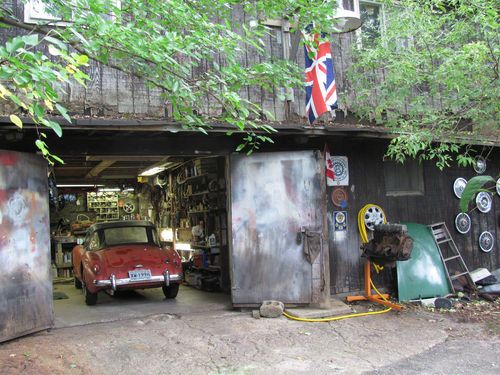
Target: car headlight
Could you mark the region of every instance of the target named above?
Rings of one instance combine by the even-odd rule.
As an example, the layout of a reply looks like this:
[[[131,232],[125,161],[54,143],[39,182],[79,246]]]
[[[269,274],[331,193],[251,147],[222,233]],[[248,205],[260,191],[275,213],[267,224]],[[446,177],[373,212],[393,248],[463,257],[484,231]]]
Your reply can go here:
[[[98,274],[100,270],[100,269],[99,265],[95,264],[97,265],[94,265],[92,269],[94,272],[94,273]]]

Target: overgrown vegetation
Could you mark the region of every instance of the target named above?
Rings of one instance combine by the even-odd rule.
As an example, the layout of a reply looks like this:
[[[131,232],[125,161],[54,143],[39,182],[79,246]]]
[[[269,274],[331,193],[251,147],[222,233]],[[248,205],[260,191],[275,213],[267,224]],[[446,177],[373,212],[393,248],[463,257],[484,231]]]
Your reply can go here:
[[[27,33],[10,39],[0,49],[0,98],[13,103],[11,121],[22,128],[21,117],[28,116],[39,128],[38,146],[50,161],[59,160],[51,155],[44,140],[44,125],[61,135],[61,126],[49,117],[57,113],[71,122],[60,96],[71,81],[85,85],[87,78],[84,72],[89,59],[138,77],[152,87],[160,89],[171,109],[170,117],[182,125],[204,132],[215,123],[223,123],[247,134],[238,150],[254,151],[263,142],[271,142],[273,116],[262,108],[261,103],[248,100],[242,93],[246,87],[252,86],[267,91],[303,87],[303,67],[268,55],[263,40],[268,30],[258,20],[287,18],[300,31],[314,21],[315,31],[330,32],[335,25],[333,17],[336,1],[282,0],[229,1],[187,0],[43,0],[49,13],[65,21],[64,26],[24,24],[15,14],[13,2],[6,1],[0,8],[0,26]],[[498,138],[499,88],[498,13],[495,0],[381,0],[386,6],[386,21],[380,37],[369,35],[372,43],[354,51],[354,64],[350,72],[350,92],[340,96],[341,105],[361,117],[381,123],[399,136],[391,142],[387,155],[401,162],[407,157],[436,160],[438,167],[445,167],[455,158],[461,166],[470,163],[473,152],[468,144],[483,143],[483,137]],[[241,66],[243,46],[250,46],[255,53],[250,66]],[[208,98],[219,107],[209,118],[201,104]],[[244,22],[234,23],[234,7],[244,7],[246,14]],[[193,69],[204,72],[198,75],[192,74]]]
[[[441,169],[455,160],[462,166],[472,163],[474,154],[470,144],[488,144],[487,139],[498,141],[500,128],[499,124],[500,102],[499,70],[500,56],[499,51],[498,2],[494,0],[381,0],[385,7],[385,20],[381,34],[368,45],[354,51],[355,60],[349,74],[355,98],[347,104],[356,114],[386,126],[398,136],[392,141],[387,155],[401,162],[407,157],[434,160]]]

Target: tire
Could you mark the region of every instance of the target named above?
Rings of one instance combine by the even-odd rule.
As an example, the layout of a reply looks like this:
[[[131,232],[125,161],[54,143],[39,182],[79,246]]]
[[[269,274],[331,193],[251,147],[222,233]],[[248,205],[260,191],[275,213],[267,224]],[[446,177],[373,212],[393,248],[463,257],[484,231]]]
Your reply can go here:
[[[169,286],[163,286],[162,289],[164,294],[167,299],[172,299],[176,298],[177,295],[179,290],[179,284],[172,284]]]
[[[97,293],[93,293],[89,291],[85,283],[83,283],[82,286],[86,305],[91,306],[96,304],[98,295]]]
[[[82,284],[81,280],[79,280],[75,275],[74,277],[74,285],[76,289],[82,289]]]

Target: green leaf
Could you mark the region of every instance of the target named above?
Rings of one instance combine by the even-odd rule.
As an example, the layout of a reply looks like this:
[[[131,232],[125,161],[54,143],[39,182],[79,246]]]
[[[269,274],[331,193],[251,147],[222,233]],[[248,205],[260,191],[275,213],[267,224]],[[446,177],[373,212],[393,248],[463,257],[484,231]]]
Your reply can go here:
[[[64,43],[60,40],[50,36],[46,36],[44,39],[48,42],[53,44],[57,46],[60,49],[65,49],[66,47],[65,43]]]
[[[49,45],[48,50],[49,54],[53,55],[54,56],[59,56],[61,55],[61,51],[59,49],[52,45]]]
[[[38,38],[38,34],[31,34],[33,35],[28,35],[23,37],[25,43],[28,45],[34,46],[38,44],[39,40]]]
[[[239,144],[236,149],[236,152],[239,152],[245,148],[246,144]]]
[[[55,106],[59,113],[70,123],[72,123],[71,118],[68,114],[66,108],[62,106],[61,105],[56,103]]]
[[[15,124],[18,127],[22,129],[23,127],[23,123],[21,119],[16,115],[15,114],[11,114],[9,117],[11,122]]]
[[[467,212],[469,203],[473,200],[476,194],[481,191],[484,191],[483,186],[490,182],[495,183],[495,179],[490,176],[480,175],[482,176],[476,176],[470,179],[467,184],[465,188],[460,199],[460,208],[461,212]]]
[[[85,55],[79,55],[77,59],[76,58],[76,62],[80,65],[86,65],[88,63],[89,59],[89,57]]]

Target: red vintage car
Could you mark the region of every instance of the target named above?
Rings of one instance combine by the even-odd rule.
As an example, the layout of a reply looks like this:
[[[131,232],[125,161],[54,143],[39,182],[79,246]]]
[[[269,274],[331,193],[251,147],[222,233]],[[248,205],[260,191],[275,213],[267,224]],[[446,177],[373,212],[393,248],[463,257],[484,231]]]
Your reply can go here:
[[[112,222],[93,224],[88,230],[83,244],[74,247],[72,256],[75,287],[84,291],[86,305],[95,305],[99,291],[105,290],[112,294],[117,290],[130,289],[140,289],[162,287],[164,294],[166,298],[173,298],[177,296],[182,277],[182,266],[180,257],[174,249],[162,249],[155,226],[151,223],[146,221],[116,221]]]

